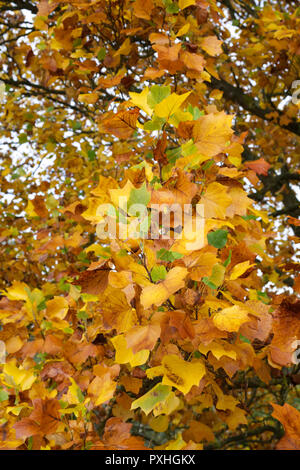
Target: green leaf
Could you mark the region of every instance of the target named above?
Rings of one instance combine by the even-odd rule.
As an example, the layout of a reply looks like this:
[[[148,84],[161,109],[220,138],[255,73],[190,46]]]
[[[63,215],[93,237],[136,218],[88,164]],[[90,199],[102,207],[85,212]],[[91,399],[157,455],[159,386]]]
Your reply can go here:
[[[203,277],[202,279],[203,283],[209,287],[214,290],[217,289],[217,286],[216,286],[212,283],[208,277]]]
[[[222,249],[226,244],[227,242],[228,233],[226,230],[218,229],[220,230],[217,230],[208,234],[207,237],[208,243],[216,248]]]
[[[164,4],[166,8],[167,13],[171,13],[170,14],[174,13],[178,13],[179,11],[179,7],[177,3],[173,2],[170,0],[163,0]]]
[[[224,267],[227,267],[231,262],[232,254],[232,250],[230,250],[228,257],[223,264]]]
[[[0,402],[4,402],[2,401],[8,400],[9,396],[7,392],[3,389],[1,387],[0,392]]]
[[[251,341],[247,338],[241,334],[240,333],[240,337],[239,337],[242,342],[246,343],[251,344]]]
[[[140,188],[131,190],[128,202],[128,210],[130,215],[130,207],[134,204],[140,204],[145,206],[145,208],[148,204],[150,200],[151,196],[150,192],[147,189],[145,181],[144,183]]]
[[[157,252],[157,255],[158,259],[169,262],[172,262],[183,257],[183,255],[177,252],[173,251],[169,251],[163,248]]]
[[[257,291],[257,296],[258,300],[262,301],[263,303],[268,304],[270,303],[270,299],[266,293],[265,292]]]
[[[182,149],[181,147],[177,147],[172,149],[167,149],[166,151],[166,155],[169,162],[174,165],[177,159],[180,158]]]
[[[93,150],[88,150],[88,160],[91,161],[95,161],[96,157],[96,152]]]
[[[153,119],[148,121],[144,124],[144,129],[150,131],[161,130],[166,121],[166,119],[164,118],[160,118],[154,115]]]
[[[147,97],[147,101],[150,107],[154,109],[155,105],[161,102],[161,101],[169,96],[171,92],[171,90],[170,86],[163,86],[155,85],[153,86],[152,86],[149,93]]]
[[[87,311],[81,311],[76,314],[76,315],[79,320],[84,321],[88,320],[89,316],[86,312]]]
[[[19,143],[22,144],[26,143],[28,141],[27,138],[27,134],[23,133],[19,135]]]
[[[152,268],[151,273],[151,277],[154,282],[165,279],[167,275],[167,271],[164,265],[156,265]]]
[[[101,61],[105,58],[106,54],[106,52],[105,48],[102,47],[99,51],[97,55],[98,60]]]
[[[75,130],[80,130],[81,128],[82,127],[80,122],[78,121],[72,121],[71,124],[72,128],[75,132]]]
[[[243,220],[247,221],[250,220],[257,220],[258,218],[257,216],[251,215],[247,215],[245,216],[241,216]]]
[[[202,112],[198,107],[193,107],[190,103],[187,108],[187,111],[191,113],[193,115],[193,119],[195,120],[199,119],[199,117],[204,115],[205,114],[203,110]]]
[[[205,171],[209,169],[214,163],[214,160],[210,160],[206,162],[205,163],[202,167],[203,170]]]

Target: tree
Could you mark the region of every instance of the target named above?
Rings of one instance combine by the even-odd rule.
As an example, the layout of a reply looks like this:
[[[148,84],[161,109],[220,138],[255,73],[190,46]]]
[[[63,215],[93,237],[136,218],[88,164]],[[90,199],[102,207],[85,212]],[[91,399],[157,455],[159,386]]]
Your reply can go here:
[[[1,114],[1,265],[0,334],[2,358],[0,392],[3,449],[138,449],[151,447],[169,449],[250,449],[299,448],[299,370],[296,353],[300,336],[300,280],[297,247],[299,240],[299,109],[297,104],[300,48],[299,35],[300,11],[295,1],[188,0],[42,1],[19,0],[0,2],[1,60],[0,84]]]

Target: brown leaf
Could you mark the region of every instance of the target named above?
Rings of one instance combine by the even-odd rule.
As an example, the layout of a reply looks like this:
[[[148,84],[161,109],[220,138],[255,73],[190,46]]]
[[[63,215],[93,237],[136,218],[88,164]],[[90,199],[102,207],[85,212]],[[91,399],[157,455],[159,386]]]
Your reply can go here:
[[[59,411],[60,407],[59,402],[55,399],[49,399],[43,400],[38,398],[33,400],[34,409],[28,418],[23,418],[20,422],[15,423],[14,427],[16,431],[16,437],[25,439],[31,436],[35,435],[39,435],[43,437],[47,434],[55,432],[60,422],[60,416]]]
[[[274,410],[272,416],[280,421],[284,428],[285,434],[277,444],[277,450],[300,450],[300,413],[298,410],[286,403],[282,406],[272,403],[271,404]]]

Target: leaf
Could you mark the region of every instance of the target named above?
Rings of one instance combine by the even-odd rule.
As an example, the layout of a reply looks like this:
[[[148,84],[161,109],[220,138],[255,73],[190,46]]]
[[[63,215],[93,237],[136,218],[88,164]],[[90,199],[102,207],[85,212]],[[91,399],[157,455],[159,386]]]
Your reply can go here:
[[[136,17],[148,20],[152,19],[151,18],[151,13],[154,7],[153,1],[151,0],[136,0],[134,3],[133,8],[134,14]]]
[[[195,5],[196,1],[194,0],[179,0],[178,5],[179,3],[179,8],[182,10],[192,5]]]
[[[167,86],[153,85],[150,89],[150,93],[148,94],[147,101],[150,107],[154,110],[155,106],[161,102],[169,96],[171,92],[171,87]]]
[[[252,205],[252,202],[250,198],[248,198],[246,193],[243,189],[236,187],[234,187],[229,189],[228,195],[230,196],[232,200],[231,204],[227,207],[226,212],[226,216],[229,217],[234,217],[234,215],[246,216],[248,208]]]
[[[0,402],[1,402],[5,401],[9,399],[9,394],[2,388],[0,388]]]
[[[227,193],[226,187],[216,182],[212,182],[214,183],[209,184],[204,194],[201,198],[200,202],[204,205],[204,214],[206,218],[216,218],[225,219],[226,215],[226,209],[230,205],[232,201],[231,197]]]
[[[137,119],[140,111],[136,108],[132,110],[122,111],[102,121],[101,125],[100,130],[102,130],[106,133],[115,135],[117,137],[122,139],[126,139],[130,137],[136,129],[137,123]]]
[[[145,350],[152,350],[154,347],[159,337],[161,330],[160,325],[150,324],[146,326],[137,326],[125,333],[125,337],[127,345],[133,352],[135,354],[140,351]]]
[[[160,259],[163,261],[172,262],[178,259],[182,258],[183,255],[175,251],[170,251],[163,248],[156,253],[158,259]]]
[[[128,201],[128,212],[130,215],[130,207],[134,204],[138,204],[142,205],[146,207],[151,199],[151,195],[149,191],[147,189],[145,181],[141,187],[137,189],[135,188],[131,190]]]
[[[208,345],[200,345],[198,349],[202,354],[207,355],[207,354],[210,350],[214,356],[219,360],[221,357],[226,356],[231,358],[235,360],[237,356],[236,352],[228,347],[226,349],[224,343],[222,344],[215,342],[213,342]]]
[[[181,55],[181,59],[188,69],[194,70],[198,72],[202,72],[204,69],[205,64],[205,60],[203,56],[201,55],[184,51]]]
[[[213,289],[216,289],[222,285],[224,280],[225,270],[226,270],[225,266],[218,263],[217,264],[213,266],[212,273],[210,277],[209,278],[205,277],[202,280],[204,283]]]
[[[131,103],[143,110],[144,112],[150,116],[152,116],[153,112],[153,110],[151,106],[149,106],[149,96],[150,96],[148,87],[145,87],[141,93],[136,93],[130,92],[129,95],[131,99]]]
[[[223,42],[223,41],[218,40],[216,36],[206,36],[201,43],[201,48],[211,56],[215,56],[219,55],[223,52],[221,47]]]
[[[74,400],[75,398],[75,403],[82,403],[84,400],[84,396],[81,391],[81,390],[72,377],[68,378],[71,382],[71,386],[69,386],[69,390]]]
[[[53,434],[59,426],[60,420],[60,416],[59,411],[60,407],[59,402],[55,399],[48,399],[44,400],[37,398],[33,400],[34,409],[28,418],[24,418],[20,421],[14,424],[14,427],[16,431],[16,437],[25,439],[31,436],[38,435],[43,437],[47,434]]]
[[[299,315],[300,301],[297,299],[293,299],[289,300],[284,298],[280,304],[273,313],[272,331],[274,335],[271,343],[269,347],[272,361],[277,364],[284,365],[288,365],[292,363],[293,357],[293,353],[297,347],[297,340],[300,336],[300,328]]]
[[[262,158],[252,161],[243,163],[246,167],[252,169],[257,174],[267,176],[268,174],[268,172],[271,167],[271,165],[267,162],[266,162],[264,158]]]
[[[99,268],[97,265],[94,269],[88,269],[79,274],[78,279],[73,281],[73,285],[81,287],[81,292],[86,293],[92,295],[99,295],[104,292],[108,285],[108,279],[110,271],[106,264],[102,264]]]
[[[161,265],[154,265],[151,271],[151,277],[153,282],[156,282],[160,280],[164,280],[166,278],[167,274],[167,272],[165,266]]]
[[[249,260],[246,261],[235,265],[230,275],[230,280],[234,280],[240,277],[250,268],[256,265],[254,264],[250,264]]]
[[[87,391],[89,396],[92,396],[96,406],[102,405],[113,398],[117,385],[118,384],[114,381],[109,373],[106,373],[101,376],[96,376],[90,383]]]
[[[235,304],[234,306],[226,308],[222,310],[214,315],[213,320],[215,326],[221,330],[224,330],[230,332],[234,332],[238,331],[242,324],[243,324],[249,320],[248,313],[245,309]]]
[[[300,412],[296,409],[290,405],[286,403],[282,406],[272,403],[271,404],[274,410],[272,414],[273,417],[280,421],[284,428],[285,434],[276,445],[276,449],[281,450],[300,450]]]
[[[149,308],[152,304],[158,306],[165,302],[170,296],[180,289],[185,286],[184,280],[188,273],[187,269],[182,267],[173,267],[168,273],[165,279],[159,283],[145,287],[142,292],[141,297],[141,303],[145,309]]]
[[[30,389],[33,384],[37,378],[33,371],[23,369],[22,367],[19,368],[12,363],[13,362],[9,362],[4,365],[3,369],[4,383],[12,387],[16,387],[23,391]]]
[[[195,123],[193,129],[193,137],[197,147],[201,153],[209,157],[213,157],[221,152],[225,151],[227,143],[231,138],[233,132],[231,128],[233,116],[227,115],[223,112],[217,112],[219,113],[210,114],[200,117]]]
[[[85,94],[79,94],[78,99],[81,102],[87,104],[94,104],[98,101],[99,97],[100,96],[96,93],[89,93]]]
[[[122,335],[118,335],[111,339],[111,341],[116,351],[115,361],[119,364],[124,364],[129,363],[133,367],[144,364],[148,360],[149,354],[149,350],[144,349],[134,354],[131,348],[127,346],[126,337]]]
[[[26,289],[28,289],[26,284],[22,282],[17,281],[13,281],[12,286],[8,288],[7,288],[6,292],[2,291],[6,295],[9,300],[27,300],[28,298],[28,294]]]
[[[167,119],[178,110],[190,94],[192,92],[188,92],[181,95],[179,95],[175,93],[173,93],[159,103],[155,106],[155,113],[158,117]]]
[[[143,412],[147,415],[159,404],[164,403],[169,395],[171,391],[171,387],[160,383],[154,386],[154,387],[141,397],[134,401],[131,405],[132,410],[139,408],[141,408]]]
[[[54,297],[53,299],[48,301],[46,304],[47,305],[46,314],[47,315],[49,319],[58,319],[63,320],[67,314],[69,307],[67,300],[63,297]]]
[[[163,358],[162,363],[164,373],[162,382],[163,384],[172,386],[176,388],[184,394],[188,393],[192,387],[194,385],[198,386],[200,381],[206,373],[204,365],[200,362],[188,362],[175,355],[168,355]]]
[[[221,249],[225,246],[227,242],[228,232],[225,230],[220,229],[213,232],[210,232],[207,236],[208,243],[216,248]]]

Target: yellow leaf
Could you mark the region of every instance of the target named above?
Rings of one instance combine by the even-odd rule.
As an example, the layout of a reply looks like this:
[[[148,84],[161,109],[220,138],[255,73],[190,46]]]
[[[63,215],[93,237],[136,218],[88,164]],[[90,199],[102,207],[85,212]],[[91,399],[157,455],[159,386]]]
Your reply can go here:
[[[13,283],[11,287],[7,288],[6,293],[3,291],[1,292],[5,293],[6,297],[10,300],[27,300],[28,296],[26,290],[27,286],[25,283],[17,281],[13,281]]]
[[[223,185],[214,181],[213,183],[209,184],[204,194],[201,198],[200,203],[204,204],[204,212],[205,218],[216,218],[225,219],[226,215],[226,209],[230,205],[232,201],[231,197],[227,193],[227,188]]]
[[[129,54],[131,50],[131,43],[129,38],[127,38],[123,43],[119,49],[114,53],[114,56],[123,55],[129,55]]]
[[[4,342],[5,341],[0,340],[0,364],[4,364],[6,361],[6,346]]]
[[[95,104],[97,101],[99,97],[97,93],[89,93],[85,94],[81,94],[78,96],[78,100],[83,103],[88,104]]]
[[[236,359],[236,353],[235,351],[231,349],[226,349],[222,344],[215,342],[213,342],[208,345],[201,344],[198,348],[201,353],[205,355],[210,351],[211,351],[214,356],[219,360],[222,356],[226,356],[232,358],[232,359]]]
[[[47,305],[46,314],[48,318],[53,319],[58,319],[63,320],[67,314],[69,306],[67,300],[63,297],[59,297],[57,296],[53,298],[54,299],[48,301],[46,305]]]
[[[88,387],[88,394],[95,396],[95,406],[98,406],[104,403],[113,398],[117,384],[116,382],[112,380],[110,373],[106,373],[100,377],[95,377]]]
[[[125,337],[122,335],[118,335],[111,339],[111,341],[116,351],[115,362],[119,364],[124,364],[129,363],[133,367],[144,364],[148,360],[149,354],[149,350],[142,350],[135,354],[132,351],[132,349],[127,347],[127,343]]]
[[[161,402],[156,404],[153,410],[153,414],[154,416],[158,416],[164,414],[169,415],[172,413],[179,407],[180,403],[180,399],[176,396],[174,392],[170,392],[165,401],[166,402]]]
[[[249,321],[248,312],[244,309],[238,305],[234,305],[234,306],[224,309],[216,313],[213,319],[214,324],[218,329],[223,330],[230,332],[237,332],[242,324]]]
[[[4,101],[5,95],[6,86],[4,82],[0,81],[0,103],[3,99]]]
[[[179,109],[177,112],[172,115],[169,119],[169,123],[173,125],[174,127],[178,127],[179,123],[182,122],[189,121],[193,120],[193,117],[191,113],[187,112],[185,112]]]
[[[193,130],[193,137],[196,145],[201,153],[210,157],[212,157],[224,151],[234,131],[231,128],[233,115],[228,115],[222,112],[201,116],[195,123]]]
[[[71,397],[71,401],[69,401],[69,403],[74,404],[79,404],[80,402],[79,398],[81,393],[81,391],[79,387],[75,381],[72,377],[68,377],[68,378],[71,382],[71,384],[68,389],[68,393],[69,393]]]
[[[195,5],[196,1],[194,0],[179,0],[178,4],[180,9],[182,10],[192,5]]]
[[[169,385],[174,387],[181,391],[182,393],[187,394],[194,385],[198,386],[200,381],[206,372],[205,367],[202,362],[189,362],[185,361],[181,358],[175,355],[168,355],[163,358],[162,363],[164,370],[164,374],[162,382],[165,385]]]
[[[153,111],[148,104],[147,99],[149,92],[149,87],[145,87],[141,93],[136,93],[130,92],[129,95],[131,99],[130,102],[141,109],[147,114],[152,117]]]
[[[179,37],[184,35],[188,32],[190,28],[190,24],[188,23],[185,24],[185,25],[181,27],[176,35],[176,37]],[[193,1],[195,0],[191,0]]]
[[[98,208],[102,203],[103,202],[99,199],[94,197],[90,197],[88,201],[89,205],[87,210],[82,213],[81,216],[85,218],[87,220],[95,224],[103,221],[103,216],[102,214],[98,214]]]
[[[141,302],[144,308],[146,309],[153,305],[159,306],[169,298],[173,294],[180,289],[185,286],[184,280],[188,273],[187,269],[182,267],[175,267],[169,271],[167,275],[165,280],[157,284],[150,285],[144,288],[141,295]]]
[[[165,450],[181,450],[186,444],[186,443],[182,438],[182,434],[180,433],[177,438],[176,440],[169,441],[168,445],[165,448]]]
[[[4,365],[3,370],[4,380],[7,385],[19,388],[22,391],[30,389],[32,385],[35,381],[36,377],[33,372],[26,370],[21,367],[19,368],[15,366],[12,362],[11,362]]]
[[[192,92],[188,92],[181,95],[179,95],[175,93],[173,93],[159,103],[155,106],[155,113],[158,117],[165,118],[169,119],[168,118],[177,111],[190,94]]]
[[[254,264],[250,264],[249,260],[246,261],[238,264],[233,268],[233,269],[230,276],[230,280],[234,280],[238,278],[242,275],[250,268],[256,265]]]
[[[150,427],[156,432],[164,432],[167,430],[169,423],[169,419],[168,417],[164,415],[160,415],[160,416],[150,418],[149,423]]]
[[[34,205],[33,204],[31,200],[28,200],[27,207],[26,205],[25,211],[28,217],[32,218],[33,217],[37,217],[38,215],[35,211]]]
[[[247,213],[247,209],[252,205],[253,201],[249,198],[248,198],[246,193],[242,188],[236,187],[232,187],[231,189],[230,187],[228,194],[231,198],[232,200],[231,205],[227,207],[226,212],[226,216],[228,217],[232,217],[235,215],[245,216]]]
[[[123,188],[115,189],[110,189],[109,191],[111,199],[115,207],[120,207],[122,210],[127,211],[127,204],[130,196],[131,190],[136,189],[129,179]]]
[[[13,354],[21,349],[24,343],[23,342],[19,335],[9,338],[6,342],[6,348],[7,354]],[[1,362],[1,341],[0,343],[0,364]]]
[[[228,410],[233,411],[236,409],[236,405],[239,403],[237,399],[230,395],[224,395],[223,393],[218,395],[218,400],[216,406],[217,409],[220,410]]]

